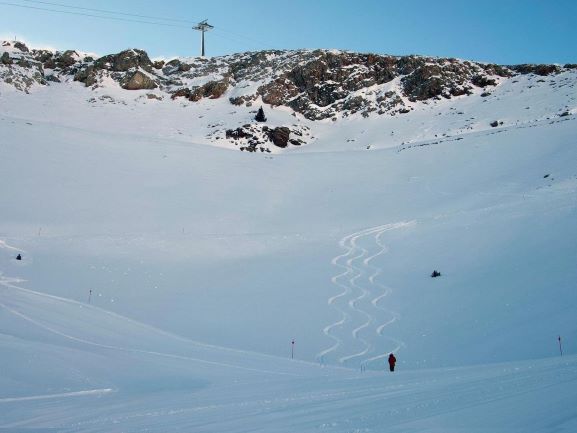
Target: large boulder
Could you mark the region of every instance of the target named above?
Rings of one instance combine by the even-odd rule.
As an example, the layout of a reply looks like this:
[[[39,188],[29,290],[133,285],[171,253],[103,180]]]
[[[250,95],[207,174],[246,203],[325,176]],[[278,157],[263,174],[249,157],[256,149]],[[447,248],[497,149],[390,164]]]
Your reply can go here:
[[[28,47],[23,43],[18,41],[14,43],[14,47],[19,50],[23,52],[24,52],[28,53],[29,51]]]
[[[127,75],[121,82],[121,87],[127,90],[155,89],[158,85],[149,77],[141,71],[137,71],[131,75]]]
[[[148,56],[146,52],[142,50],[137,50],[133,49],[124,51],[118,54],[114,62],[114,71],[126,71],[130,69],[139,67],[147,71],[151,71],[153,66],[151,61]]]
[[[130,49],[121,52],[121,53],[104,56],[95,61],[95,67],[98,69],[102,69],[111,70],[117,72],[125,72],[133,68],[141,68],[146,71],[151,72],[153,68],[153,65],[146,52],[142,50],[134,49]]]
[[[221,97],[225,93],[228,88],[228,80],[222,80],[220,81],[211,81],[202,86],[203,88],[204,97],[207,97],[211,99],[216,99]]]
[[[286,127],[277,127],[268,131],[269,138],[277,147],[286,148],[289,141],[290,133],[290,129]]]
[[[72,66],[79,60],[79,56],[77,52],[72,50],[68,50],[57,56],[55,60],[57,66],[63,69]]]
[[[0,58],[0,63],[4,65],[9,65],[13,63],[13,62],[8,53],[9,52],[4,52]]]

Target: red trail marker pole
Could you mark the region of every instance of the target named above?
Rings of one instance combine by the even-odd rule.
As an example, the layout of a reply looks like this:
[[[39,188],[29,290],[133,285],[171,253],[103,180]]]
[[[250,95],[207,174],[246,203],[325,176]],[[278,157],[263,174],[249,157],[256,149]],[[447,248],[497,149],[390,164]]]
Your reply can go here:
[[[294,359],[294,345],[295,343],[294,338],[291,342],[291,359]]]
[[[560,351],[560,356],[563,356],[562,345],[562,343],[561,336],[558,336],[559,347]]]
[[[88,303],[91,304],[91,299],[92,289],[90,289],[89,292]]]

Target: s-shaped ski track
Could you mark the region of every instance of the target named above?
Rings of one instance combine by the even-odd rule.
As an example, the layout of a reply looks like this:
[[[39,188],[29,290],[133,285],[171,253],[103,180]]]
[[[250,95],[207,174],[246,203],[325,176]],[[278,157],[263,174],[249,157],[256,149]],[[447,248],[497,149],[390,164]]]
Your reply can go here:
[[[345,270],[330,279],[333,284],[343,289],[340,293],[329,298],[327,303],[337,310],[341,315],[340,319],[324,328],[322,332],[334,341],[333,345],[317,354],[317,358],[322,362],[323,357],[340,349],[343,344],[343,339],[331,332],[335,328],[343,326],[350,321],[351,313],[335,304],[336,300],[351,295],[355,289],[361,291],[360,295],[348,301],[347,305],[350,311],[365,317],[365,322],[351,330],[352,339],[363,342],[364,349],[360,352],[338,358],[339,363],[344,363],[352,359],[364,356],[373,350],[374,344],[359,335],[362,330],[369,327],[376,322],[375,317],[368,312],[358,307],[357,303],[370,296],[372,292],[367,288],[362,286],[356,282],[360,277],[368,273],[367,269],[373,269],[368,279],[370,287],[379,287],[385,290],[372,299],[371,303],[374,308],[382,311],[393,318],[379,325],[376,330],[376,334],[382,337],[384,329],[398,319],[399,315],[379,305],[379,301],[392,293],[390,288],[375,282],[376,277],[382,273],[381,269],[369,264],[372,260],[388,251],[388,247],[381,242],[381,236],[384,232],[414,225],[414,221],[382,225],[362,230],[343,237],[339,242],[340,248],[346,248],[346,252],[332,259],[332,264]],[[380,249],[372,256],[366,257],[368,250],[358,245],[357,241],[362,238],[373,235],[375,243]],[[386,356],[389,352],[363,360],[362,365]],[[385,337],[398,345],[392,351],[398,351],[405,343],[389,337]],[[365,257],[359,266],[354,263]],[[343,265],[341,262],[344,258],[348,258]],[[349,279],[344,282],[340,281],[346,277]]]

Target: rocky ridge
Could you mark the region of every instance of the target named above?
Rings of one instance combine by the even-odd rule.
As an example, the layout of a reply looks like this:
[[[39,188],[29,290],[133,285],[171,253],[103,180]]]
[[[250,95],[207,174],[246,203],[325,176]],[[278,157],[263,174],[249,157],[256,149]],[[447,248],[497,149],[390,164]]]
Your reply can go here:
[[[97,58],[71,50],[65,51],[31,50],[22,43],[4,41],[0,47],[0,80],[26,93],[35,86],[49,86],[77,82],[92,90],[109,86],[111,81],[126,91],[149,91],[147,98],[178,100],[182,99],[195,103],[204,99],[226,98],[233,106],[251,107],[257,103],[277,107],[285,107],[311,121],[330,119],[334,121],[354,115],[366,117],[382,115],[395,116],[410,112],[420,104],[427,104],[431,101],[464,97],[474,94],[487,94],[502,81],[520,74],[550,75],[576,68],[577,65],[513,65],[505,66],[453,59],[416,56],[393,56],[356,53],[332,50],[265,51],[244,53],[212,58],[182,58],[153,61],[144,50],[131,49]],[[288,125],[245,125],[240,128],[224,131],[221,138],[240,146],[244,150],[257,150],[266,139],[280,147],[306,143],[307,131]]]

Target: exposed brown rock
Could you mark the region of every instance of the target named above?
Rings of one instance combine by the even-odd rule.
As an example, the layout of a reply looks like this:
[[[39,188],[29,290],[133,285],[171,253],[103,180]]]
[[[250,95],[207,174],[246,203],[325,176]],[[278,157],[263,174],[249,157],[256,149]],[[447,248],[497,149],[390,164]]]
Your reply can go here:
[[[56,63],[58,67],[64,68],[69,67],[75,64],[76,62],[76,57],[79,55],[76,51],[68,50],[64,52],[61,55],[56,58]]]
[[[121,82],[121,87],[127,90],[155,89],[158,85],[149,77],[141,71],[137,71],[130,76],[126,76],[123,82]]]
[[[125,72],[133,68],[141,68],[146,71],[151,72],[153,68],[152,63],[145,51],[136,49],[130,49],[117,54],[104,56],[95,61],[95,67],[98,69],[104,69],[119,72]]]
[[[176,91],[171,95],[171,99],[173,99],[173,100],[179,97],[184,97],[188,99],[190,98],[191,94],[192,93],[190,89],[186,88],[183,88]]]
[[[23,43],[18,41],[14,43],[14,48],[15,48],[23,52],[28,53],[29,51],[28,47]]]
[[[2,63],[4,65],[9,65],[13,63],[13,62],[8,53],[9,52],[4,52],[0,58],[0,63]]]
[[[185,97],[191,101],[196,102],[204,98],[216,99],[220,97],[225,93],[228,88],[228,83],[225,79],[220,81],[210,81],[202,86],[192,89],[184,88],[178,90],[172,94],[171,98],[174,99],[178,97]]]
[[[494,86],[497,84],[495,79],[489,78],[485,76],[481,75],[475,75],[471,80],[472,84],[476,85],[475,86],[483,88],[487,86]]]
[[[542,76],[546,76],[552,74],[559,73],[560,69],[557,65],[537,64],[523,64],[519,65],[508,66],[509,68],[521,74],[529,74],[531,73]]]
[[[268,131],[269,137],[272,142],[278,147],[285,148],[289,141],[290,133],[290,129],[286,127],[277,127]]]

